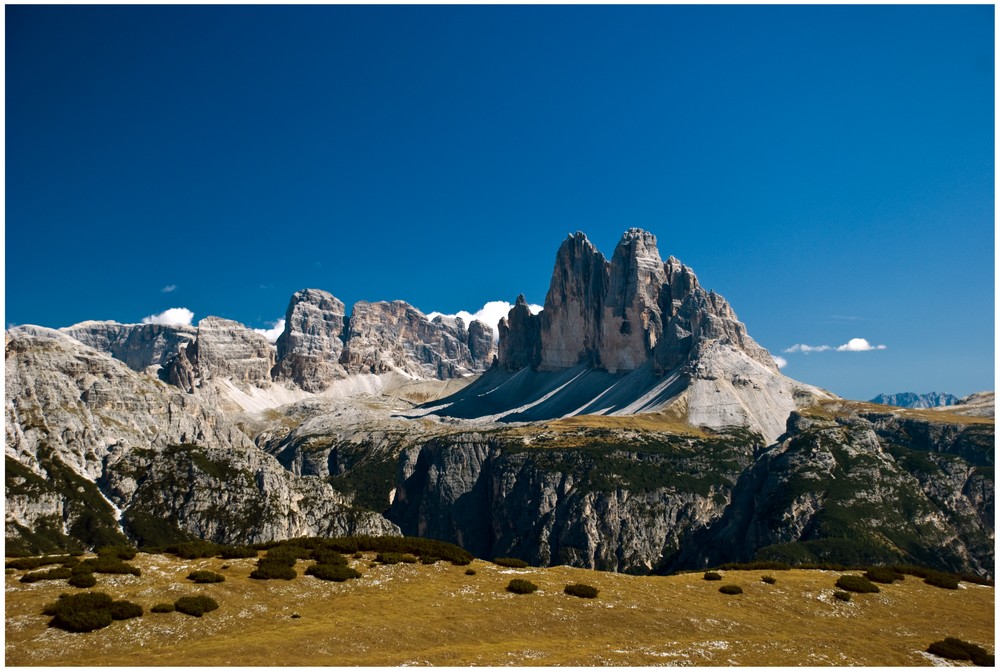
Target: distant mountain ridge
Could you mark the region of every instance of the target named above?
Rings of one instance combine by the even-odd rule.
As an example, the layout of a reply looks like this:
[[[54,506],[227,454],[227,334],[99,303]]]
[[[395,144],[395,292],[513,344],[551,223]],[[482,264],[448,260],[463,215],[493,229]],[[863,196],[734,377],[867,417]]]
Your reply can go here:
[[[920,409],[955,405],[959,402],[959,398],[949,393],[932,392],[921,394],[910,392],[903,392],[895,394],[881,394],[870,400],[871,403],[907,408]]]

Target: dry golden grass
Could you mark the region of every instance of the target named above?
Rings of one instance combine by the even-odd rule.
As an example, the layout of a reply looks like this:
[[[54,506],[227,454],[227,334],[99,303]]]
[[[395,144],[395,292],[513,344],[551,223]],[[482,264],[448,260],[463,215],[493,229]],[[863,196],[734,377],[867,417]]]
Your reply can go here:
[[[963,415],[943,410],[917,409],[908,409],[859,401],[837,400],[827,400],[800,410],[802,414],[825,419],[831,419],[857,412],[868,412],[888,414],[935,422],[966,425],[978,424],[995,425],[995,420],[991,417],[980,417]]]
[[[301,575],[308,562],[299,562],[295,581],[255,581],[247,578],[255,560],[185,560],[141,553],[133,563],[143,568],[143,576],[99,576],[98,589],[143,605],[146,615],[83,635],[48,628],[40,609],[63,592],[75,592],[62,581],[21,584],[16,579],[24,572],[6,572],[6,664],[11,665],[404,665],[772,665],[930,665],[933,660],[923,652],[931,642],[951,635],[992,649],[994,633],[994,588],[965,584],[957,592],[930,587],[912,576],[873,595],[854,595],[848,604],[832,598],[837,573],[816,571],[724,572],[723,582],[706,582],[699,573],[666,577],[637,577],[562,567],[509,569],[476,560],[474,577],[453,564],[368,566],[371,556],[350,562],[364,577],[345,583],[330,583]],[[214,597],[221,607],[199,619],[176,613],[148,613],[153,604],[200,592]],[[227,575],[225,584],[195,585],[184,579],[191,569],[210,569]],[[541,587],[532,595],[513,595],[503,589],[512,577],[525,577]],[[597,599],[580,599],[561,592],[567,583],[587,583],[601,590]],[[745,594],[730,597],[717,592],[720,584],[740,584]],[[764,584],[760,577],[768,572],[778,577],[775,585]]]

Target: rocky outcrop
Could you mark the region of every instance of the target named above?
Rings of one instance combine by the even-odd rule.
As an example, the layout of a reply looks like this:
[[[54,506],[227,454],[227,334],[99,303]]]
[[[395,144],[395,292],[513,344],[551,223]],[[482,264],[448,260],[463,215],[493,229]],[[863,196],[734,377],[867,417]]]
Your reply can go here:
[[[476,345],[479,358],[473,358],[469,333],[461,319],[449,320],[439,317],[432,321],[417,309],[402,301],[372,303],[360,301],[355,304],[348,324],[347,337],[341,363],[349,372],[379,374],[397,370],[414,377],[446,379],[480,372],[489,366],[492,360],[491,351],[483,352],[482,327],[477,327]]]
[[[854,413],[829,417],[792,413],[784,440],[761,453],[752,467],[741,476],[725,515],[690,540],[668,568],[692,568],[730,561],[766,560],[828,562],[847,564],[909,563],[992,577],[994,572],[994,526],[993,425],[944,424],[917,418],[887,420],[889,416]]]
[[[7,331],[5,354],[5,423],[7,526],[8,547],[37,551],[125,541],[123,534],[138,540],[193,537],[205,534],[243,542],[267,536],[338,533],[342,530],[394,531],[376,514],[360,515],[350,510],[350,502],[318,478],[298,479],[262,451],[235,425],[196,395],[185,393],[147,375],[134,372],[124,364],[60,332],[38,327],[20,327]],[[224,320],[203,323],[210,344],[212,329],[229,329]],[[244,361],[255,357],[233,357]]]
[[[533,315],[523,294],[521,294],[507,316],[501,319],[498,325],[499,338],[498,351],[498,364],[508,371],[516,371],[526,367],[537,367],[541,361],[541,316]]]
[[[978,392],[959,399],[957,403],[951,406],[935,408],[933,410],[972,417],[984,417],[993,418],[995,415],[995,393],[991,391]]]
[[[196,328],[182,325],[136,324],[121,324],[111,321],[87,321],[59,330],[92,348],[109,354],[124,363],[133,370],[158,375],[161,370],[166,370],[181,348],[191,343],[196,336]]]
[[[226,380],[241,388],[254,387],[262,388],[271,385],[271,371],[275,361],[275,351],[273,345],[263,336],[247,328],[238,322],[217,317],[206,317],[199,322],[195,342],[180,347],[168,373],[168,381],[189,392],[214,380]]]
[[[346,376],[346,372],[340,362],[346,337],[346,313],[344,304],[329,293],[316,289],[307,289],[294,293],[286,311],[284,331],[277,340],[277,364],[274,370],[274,381],[289,381],[308,392],[318,392],[328,387],[332,381]]]
[[[456,542],[480,557],[513,556],[541,566],[560,564],[635,573],[649,573],[661,567],[664,557],[676,553],[687,537],[721,515],[741,469],[749,463],[757,440],[747,434],[700,442],[670,434],[606,436],[584,449],[560,448],[557,444],[531,449],[494,435],[466,434],[435,439],[402,453],[396,495],[388,516],[406,533]]]

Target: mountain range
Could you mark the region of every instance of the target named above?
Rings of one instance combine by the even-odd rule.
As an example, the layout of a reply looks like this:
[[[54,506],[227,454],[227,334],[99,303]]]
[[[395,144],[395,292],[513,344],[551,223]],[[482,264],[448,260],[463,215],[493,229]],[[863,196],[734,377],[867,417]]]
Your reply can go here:
[[[559,563],[637,573],[662,572],[728,561],[768,558],[793,561],[908,562],[993,576],[994,502],[992,393],[965,404],[931,413],[849,401],[782,375],[768,352],[752,339],[724,297],[702,288],[692,270],[673,257],[661,260],[653,234],[630,228],[608,261],[581,232],[569,236],[559,248],[543,310],[533,315],[522,295],[498,327],[498,343],[489,324],[439,316],[431,319],[404,302],[358,302],[350,310],[329,292],[308,288],[290,297],[283,332],[274,344],[236,321],[206,316],[195,327],[89,321],[62,329],[24,325],[6,330],[6,535],[8,554],[51,551],[127,541],[148,547],[193,538],[238,544],[309,535],[407,534],[453,541],[481,557],[516,556],[541,566]]]

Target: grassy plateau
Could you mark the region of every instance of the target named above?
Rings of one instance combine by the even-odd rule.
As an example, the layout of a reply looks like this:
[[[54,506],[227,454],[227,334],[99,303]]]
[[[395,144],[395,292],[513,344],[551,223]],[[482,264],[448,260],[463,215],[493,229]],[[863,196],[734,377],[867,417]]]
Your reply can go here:
[[[313,560],[298,560],[294,580],[250,580],[257,559],[182,559],[175,556],[139,553],[130,563],[141,569],[141,576],[98,574],[94,590],[141,605],[146,613],[82,635],[52,628],[42,610],[64,593],[82,593],[62,579],[20,583],[26,570],[6,569],[6,665],[102,665],[243,666],[550,665],[596,666],[709,665],[837,665],[914,666],[952,663],[924,652],[931,643],[951,636],[994,650],[994,588],[962,582],[957,590],[940,589],[910,575],[871,594],[852,594],[849,602],[834,597],[841,572],[810,570],[770,571],[765,570],[721,571],[723,584],[740,586],[742,594],[719,593],[719,582],[706,581],[701,572],[662,577],[639,577],[564,567],[516,569],[478,560],[465,567],[446,562],[374,564],[375,552],[344,558],[362,577],[344,582],[329,582],[304,574]],[[153,613],[152,605],[203,594],[217,601],[220,608],[195,618],[179,612]],[[197,585],[186,577],[199,569],[225,575],[225,582]],[[563,592],[570,584],[584,584],[598,588],[597,598],[579,598]],[[515,594],[505,589],[513,578],[527,580],[539,587],[531,594]],[[777,578],[772,585],[761,580],[768,574]]]

